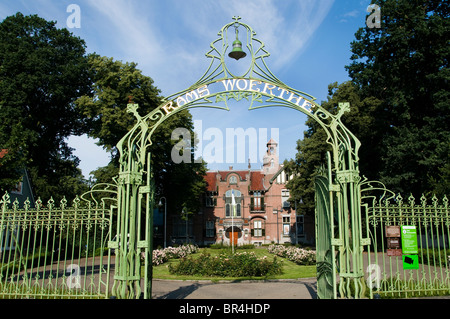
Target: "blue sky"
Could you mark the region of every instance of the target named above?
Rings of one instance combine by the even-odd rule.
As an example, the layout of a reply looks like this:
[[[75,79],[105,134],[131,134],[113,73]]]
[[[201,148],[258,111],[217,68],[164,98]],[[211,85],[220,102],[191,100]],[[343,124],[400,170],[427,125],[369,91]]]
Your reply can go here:
[[[369,0],[138,0],[0,0],[0,20],[19,11],[26,15],[36,14],[45,19],[56,21],[59,28],[67,27],[75,35],[85,40],[88,53],[93,52],[125,62],[136,62],[143,74],[151,77],[165,97],[185,89],[194,83],[202,76],[210,62],[205,56],[211,42],[217,39],[217,32],[236,15],[240,16],[242,22],[251,26],[271,54],[266,62],[271,71],[288,86],[316,97],[319,103],[327,98],[327,86],[333,82],[343,82],[349,79],[344,67],[350,63],[350,44],[358,27],[364,27]],[[191,110],[194,120],[201,121],[202,133],[209,128],[217,128],[222,131],[225,138],[225,128],[253,128],[259,132],[268,132],[267,140],[271,131],[278,132],[280,161],[295,157],[297,140],[302,139],[307,115],[294,110],[280,107],[248,111],[248,106],[241,102],[232,105],[229,112],[220,110],[200,108]],[[108,155],[91,140],[84,137],[69,138],[69,145],[75,148],[74,152],[81,160],[81,168],[86,177],[93,169],[108,164]],[[209,163],[209,169],[247,168],[248,163],[227,162],[224,154],[224,163]],[[73,12],[67,9],[72,3],[80,8],[80,26],[71,28],[68,20]],[[252,163],[252,169],[260,168],[261,163]],[[203,147],[212,142],[204,139]],[[223,140],[225,153],[227,140]]]

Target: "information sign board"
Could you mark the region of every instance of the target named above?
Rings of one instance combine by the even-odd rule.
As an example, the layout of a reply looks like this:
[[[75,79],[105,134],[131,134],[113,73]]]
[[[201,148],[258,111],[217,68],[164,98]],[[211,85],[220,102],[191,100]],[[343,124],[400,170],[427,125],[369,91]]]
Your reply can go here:
[[[402,253],[405,255],[414,254],[418,254],[417,236],[416,227],[417,226],[401,226],[401,235],[402,249]]]

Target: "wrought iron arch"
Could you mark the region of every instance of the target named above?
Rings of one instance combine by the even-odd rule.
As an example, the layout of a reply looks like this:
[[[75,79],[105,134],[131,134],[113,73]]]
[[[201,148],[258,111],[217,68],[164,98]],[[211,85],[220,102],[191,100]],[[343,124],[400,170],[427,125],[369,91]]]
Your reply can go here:
[[[359,280],[363,275],[360,255],[362,238],[357,218],[359,211],[359,184],[358,151],[361,143],[345,126],[341,120],[342,115],[350,109],[349,103],[339,103],[338,114],[332,114],[315,102],[315,98],[308,94],[289,87],[276,77],[268,68],[265,59],[270,55],[265,48],[264,43],[256,38],[256,32],[249,26],[241,22],[239,17],[233,17],[234,21],[222,27],[216,40],[212,42],[206,55],[211,61],[206,71],[196,83],[184,90],[164,98],[161,105],[145,116],[139,114],[137,104],[129,103],[126,109],[137,118],[137,124],[116,144],[120,155],[120,169],[118,179],[118,229],[117,238],[122,243],[113,243],[114,246],[123,247],[116,259],[116,273],[113,294],[122,298],[139,296],[141,292],[139,266],[139,256],[143,255],[146,262],[146,274],[144,288],[144,297],[151,297],[151,273],[152,237],[149,232],[144,235],[139,233],[140,226],[141,202],[152,203],[154,197],[150,161],[150,151],[152,134],[160,124],[170,117],[185,109],[200,107],[216,108],[229,111],[228,101],[232,99],[238,101],[245,100],[250,104],[249,111],[265,107],[288,107],[301,112],[311,117],[323,127],[327,135],[326,142],[333,146],[329,166],[329,175],[334,177],[329,182],[330,200],[335,202],[340,212],[341,229],[339,238],[330,237],[330,244],[339,248],[340,264],[349,265],[341,268],[340,274],[342,289],[349,286],[346,281],[355,279],[356,286],[360,285]],[[240,29],[246,32],[244,43],[249,54],[250,62],[247,69],[243,69],[240,75],[233,73],[228,66],[229,37],[231,27],[236,31]],[[152,205],[146,204],[146,229],[151,232],[152,228]],[[345,246],[345,238],[359,239]],[[130,233],[129,243],[124,242]],[[347,220],[350,213],[352,221]]]

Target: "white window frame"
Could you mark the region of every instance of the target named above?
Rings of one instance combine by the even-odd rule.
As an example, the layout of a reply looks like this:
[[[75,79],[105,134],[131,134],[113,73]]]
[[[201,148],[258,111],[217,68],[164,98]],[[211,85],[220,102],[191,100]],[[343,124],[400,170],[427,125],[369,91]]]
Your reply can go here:
[[[289,236],[290,234],[291,226],[290,221],[291,223],[291,217],[288,215],[284,216],[282,216],[283,231],[283,235],[285,236]]]
[[[263,228],[263,221],[261,220],[254,220],[253,226],[253,237],[261,237],[263,236],[262,232]]]

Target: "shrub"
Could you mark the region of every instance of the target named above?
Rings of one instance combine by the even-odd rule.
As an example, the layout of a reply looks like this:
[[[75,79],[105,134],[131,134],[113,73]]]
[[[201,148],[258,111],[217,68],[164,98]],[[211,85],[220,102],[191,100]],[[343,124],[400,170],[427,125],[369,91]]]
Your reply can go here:
[[[230,245],[226,245],[222,243],[214,243],[216,244],[212,244],[208,247],[211,249],[230,249],[231,247]],[[243,244],[245,245],[240,245],[233,247],[236,249],[254,249],[255,247],[255,245],[253,244]]]
[[[207,253],[202,253],[197,259],[190,256],[186,258],[182,258],[176,265],[169,264],[169,270],[172,274],[183,275],[215,276],[220,277],[255,277],[279,274],[282,272],[282,262],[275,257],[271,262],[266,256],[259,258],[252,252],[241,252],[243,253],[228,254],[222,253],[216,256],[212,256]]]
[[[198,247],[194,245],[190,244],[188,245],[184,245],[176,247],[168,247],[164,249],[159,249],[153,250],[153,255],[152,262],[153,266],[161,265],[166,262],[170,259],[176,259],[183,258],[191,254],[198,252]]]
[[[296,263],[300,265],[314,265],[316,262],[316,252],[312,250],[309,250],[292,246],[287,247],[283,245],[270,245],[268,248],[268,252],[287,259]]]

